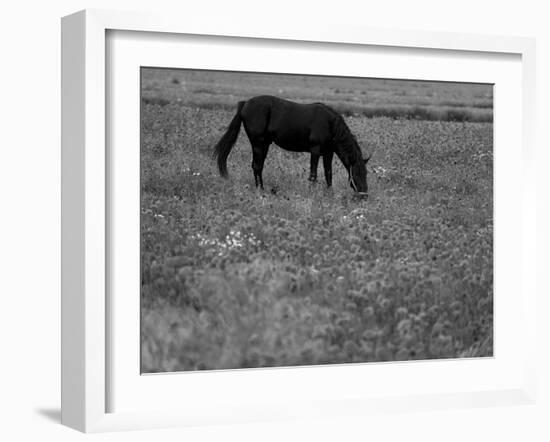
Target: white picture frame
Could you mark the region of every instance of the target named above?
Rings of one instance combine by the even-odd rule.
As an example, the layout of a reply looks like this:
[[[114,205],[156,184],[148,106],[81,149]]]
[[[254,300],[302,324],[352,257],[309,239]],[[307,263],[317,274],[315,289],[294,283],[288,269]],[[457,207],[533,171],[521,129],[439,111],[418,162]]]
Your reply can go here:
[[[256,25],[250,22],[223,23],[204,17],[176,17],[96,10],[86,10],[63,18],[62,23],[62,393],[62,424],[87,432],[280,419],[295,417],[358,415],[381,410],[389,412],[408,410],[533,403],[536,391],[534,338],[536,313],[534,212],[535,190],[534,164],[535,40],[525,38],[367,29],[342,26],[300,27],[282,23]],[[442,390],[425,394],[393,394],[385,396],[331,397],[284,403],[235,403],[231,412],[215,411],[209,413],[207,407],[201,408],[191,415],[188,410],[167,410],[154,406],[151,411],[108,412],[110,353],[107,329],[111,321],[107,294],[108,282],[108,244],[111,232],[107,225],[110,203],[107,168],[107,96],[109,89],[106,78],[107,49],[106,38],[108,31],[161,33],[165,35],[194,35],[338,44],[343,48],[347,45],[367,45],[382,48],[425,49],[445,51],[467,51],[482,57],[486,54],[513,54],[521,58],[521,125],[521,150],[514,153],[520,156],[523,179],[521,190],[521,250],[518,262],[521,274],[521,295],[518,304],[523,314],[517,319],[522,328],[525,346],[521,354],[521,376],[512,380],[505,388],[485,390],[481,388],[451,393]],[[246,382],[246,372],[242,371],[237,375]],[[299,369],[284,369],[289,373]]]

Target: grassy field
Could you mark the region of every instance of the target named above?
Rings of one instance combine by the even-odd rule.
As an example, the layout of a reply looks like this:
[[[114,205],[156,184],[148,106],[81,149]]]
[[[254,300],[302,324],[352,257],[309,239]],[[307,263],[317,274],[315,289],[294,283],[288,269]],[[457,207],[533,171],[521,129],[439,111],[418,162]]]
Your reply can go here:
[[[256,95],[269,94],[296,101],[307,102],[322,101],[347,116],[363,116],[367,117],[386,116],[395,118],[404,117],[424,120],[492,122],[493,108],[492,87],[486,85],[371,79],[314,77],[310,76],[254,74],[250,73],[231,74],[213,71],[159,70],[148,69],[144,71],[142,78],[142,96],[145,103],[164,105],[171,103],[178,103],[201,108],[234,110],[237,101]]]
[[[332,79],[314,77],[230,74],[146,69],[142,75],[141,212],[142,315],[141,320],[142,372],[151,372],[460,357],[492,356],[493,330],[492,90],[490,86],[380,80]],[[346,171],[335,158],[333,189],[327,190],[323,182],[308,184],[309,155],[290,153],[272,145],[264,170],[265,192],[256,191],[251,166],[251,149],[243,130],[228,160],[230,180],[220,178],[210,153],[234,114],[236,101],[265,92],[301,101],[323,101],[347,110],[345,119],[360,142],[374,152],[368,171],[369,201],[355,199],[346,180]],[[395,107],[409,111],[369,118],[366,109],[386,110]],[[447,109],[462,110],[464,118],[450,118]],[[420,115],[415,108],[431,109]]]

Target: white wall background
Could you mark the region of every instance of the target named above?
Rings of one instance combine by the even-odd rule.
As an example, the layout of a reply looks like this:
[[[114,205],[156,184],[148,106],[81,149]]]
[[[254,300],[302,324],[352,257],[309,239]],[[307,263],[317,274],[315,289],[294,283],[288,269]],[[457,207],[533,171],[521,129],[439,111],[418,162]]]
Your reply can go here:
[[[550,295],[548,282],[542,280],[549,236],[542,227],[549,224],[548,199],[550,138],[546,130],[549,122],[550,42],[549,16],[542,1],[500,2],[493,0],[464,0],[451,2],[440,0],[391,1],[313,0],[205,0],[201,1],[57,0],[47,2],[21,0],[5,3],[0,14],[0,54],[2,61],[0,72],[0,420],[0,439],[5,440],[80,440],[87,436],[59,426],[60,388],[60,26],[60,17],[83,8],[104,8],[128,10],[164,10],[179,14],[246,15],[252,20],[284,20],[289,15],[301,17],[307,24],[329,22],[350,23],[376,27],[535,36],[538,44],[538,156],[539,202],[545,202],[539,209],[539,256],[540,294]],[[303,422],[95,435],[94,440],[205,440],[211,441],[280,440],[437,440],[455,441],[474,440],[550,440],[550,384],[546,373],[550,372],[549,346],[550,328],[544,320],[549,306],[548,298],[540,297],[540,396],[537,406],[531,406],[370,416],[361,421],[343,419],[319,422]]]

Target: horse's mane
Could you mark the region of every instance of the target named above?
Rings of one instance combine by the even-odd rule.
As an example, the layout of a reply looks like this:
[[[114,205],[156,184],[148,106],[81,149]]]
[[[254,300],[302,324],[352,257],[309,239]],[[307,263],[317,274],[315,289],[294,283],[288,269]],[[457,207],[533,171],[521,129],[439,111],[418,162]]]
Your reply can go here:
[[[333,133],[333,139],[340,148],[342,154],[350,160],[350,164],[354,164],[360,161],[363,161],[362,153],[356,138],[349,128],[341,114],[332,107],[322,102],[317,102],[313,104],[319,105],[325,108],[333,115],[334,119],[332,127]]]
[[[354,164],[363,160],[362,153],[356,138],[349,128],[341,114],[338,113],[331,108],[330,108],[334,114],[335,118],[333,125],[333,136],[334,140],[339,146],[343,154],[349,159],[351,164]]]

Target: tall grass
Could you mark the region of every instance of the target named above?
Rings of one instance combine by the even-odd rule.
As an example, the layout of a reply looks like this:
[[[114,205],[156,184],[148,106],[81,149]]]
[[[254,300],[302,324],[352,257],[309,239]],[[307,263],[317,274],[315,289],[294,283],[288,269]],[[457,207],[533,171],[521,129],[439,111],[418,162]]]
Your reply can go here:
[[[345,117],[361,145],[375,151],[368,171],[369,201],[356,199],[349,188],[345,169],[335,160],[333,189],[327,190],[322,182],[312,186],[307,181],[308,155],[286,152],[274,146],[269,152],[264,171],[265,192],[256,191],[250,164],[252,151],[243,130],[228,160],[230,180],[221,180],[209,154],[223,132],[235,109],[191,107],[173,102],[165,105],[149,104],[143,105],[141,159],[141,301],[142,371],[148,372],[398,360],[491,356],[493,352],[492,179],[492,125],[379,117]]]
[[[368,118],[383,117],[387,117],[395,119],[407,119],[431,121],[477,122],[493,122],[493,116],[492,108],[486,107],[480,108],[476,107],[434,106],[408,105],[364,105],[332,102],[328,102],[335,110],[346,116],[362,116]],[[235,110],[237,102],[204,101],[195,100],[187,102],[185,105],[210,110],[216,109],[225,110]],[[143,98],[143,104],[152,104],[163,106],[170,104],[170,100],[163,98]]]

